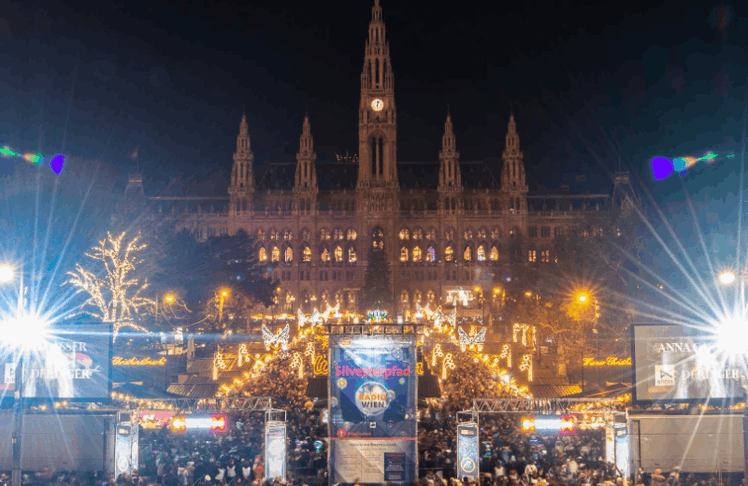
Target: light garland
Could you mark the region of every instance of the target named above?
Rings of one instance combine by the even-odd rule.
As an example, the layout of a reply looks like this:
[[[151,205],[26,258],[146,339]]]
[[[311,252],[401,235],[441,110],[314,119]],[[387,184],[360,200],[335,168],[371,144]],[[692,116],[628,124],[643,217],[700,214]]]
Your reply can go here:
[[[447,376],[447,370],[457,368],[452,358],[452,353],[447,353],[444,357],[442,363],[442,380],[446,380]]]
[[[222,353],[216,352],[214,356],[213,365],[213,371],[212,378],[214,381],[218,379],[218,369],[226,370],[226,364],[223,358]]]
[[[247,344],[242,344],[239,349],[238,356],[238,366],[242,366],[243,362],[249,363],[250,359],[249,354],[247,348]]]
[[[507,365],[510,369],[512,366],[512,355],[511,346],[508,344],[503,344],[501,354],[499,355],[499,359],[506,359]]]
[[[443,353],[441,349],[441,344],[437,343],[434,347],[432,351],[432,368],[437,366],[436,365],[436,361],[438,357],[442,357]]]
[[[262,327],[263,340],[266,350],[269,350],[271,345],[277,343],[275,347],[280,347],[285,348],[288,343],[290,331],[290,328],[288,324],[281,330],[275,335],[263,324]]]
[[[530,325],[526,324],[515,323],[513,326],[513,342],[520,342],[520,334],[522,344],[526,347],[531,345],[527,343],[531,343],[532,348],[534,349],[536,344],[536,330],[535,326]]]
[[[298,352],[294,352],[293,359],[290,365],[291,369],[298,369],[298,377],[301,379],[304,375],[304,371],[303,360],[302,355]]]
[[[519,368],[520,371],[527,371],[528,381],[533,382],[533,369],[532,354],[523,354],[521,362]]]
[[[477,347],[478,351],[482,351],[485,340],[487,330],[488,329],[484,327],[480,332],[476,334],[472,337],[465,332],[462,327],[458,327],[459,340],[459,344],[463,353],[469,347],[470,351]]]

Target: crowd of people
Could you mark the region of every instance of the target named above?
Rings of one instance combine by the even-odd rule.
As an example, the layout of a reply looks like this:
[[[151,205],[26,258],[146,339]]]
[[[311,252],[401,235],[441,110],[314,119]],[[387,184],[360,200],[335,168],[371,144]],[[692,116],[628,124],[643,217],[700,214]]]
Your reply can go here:
[[[259,410],[228,413],[229,427],[225,434],[176,433],[165,427],[159,430],[141,430],[139,466],[134,474],[107,478],[97,474],[74,474],[45,470],[24,476],[23,485],[92,486],[195,486],[199,484],[217,486],[248,484],[252,486],[312,486],[329,484],[327,429],[325,404],[306,397],[307,381],[291,371],[288,360],[280,359],[269,364],[246,391],[248,395],[277,397],[277,407],[286,410],[287,444],[287,473],[285,478],[265,480],[264,448],[265,414]],[[636,475],[634,482],[604,460],[604,430],[578,430],[571,434],[542,435],[522,430],[520,414],[489,414],[480,416],[480,479],[478,483],[457,477],[456,464],[456,413],[469,407],[473,396],[512,396],[515,391],[493,378],[478,364],[466,361],[464,372],[454,373],[442,383],[442,397],[421,402],[418,417],[418,451],[419,476],[415,486],[490,486],[718,486],[716,481],[679,475],[678,471]],[[0,485],[9,483],[8,475],[1,475]]]

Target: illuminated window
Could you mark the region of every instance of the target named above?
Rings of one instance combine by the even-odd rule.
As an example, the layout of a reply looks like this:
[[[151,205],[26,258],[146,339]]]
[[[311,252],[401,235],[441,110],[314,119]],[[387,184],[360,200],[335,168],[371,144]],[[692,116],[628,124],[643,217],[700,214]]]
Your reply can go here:
[[[322,228],[320,231],[320,240],[325,241],[323,240],[328,240],[330,239],[330,235],[329,231],[325,228]]]
[[[330,254],[328,249],[326,248],[324,248],[321,254],[321,261],[324,262],[329,262],[330,260]]]
[[[445,249],[445,261],[448,262],[452,262],[453,260],[453,255],[454,251],[452,246],[448,245]]]
[[[421,247],[416,246],[412,251],[412,258],[413,262],[421,262],[422,260],[422,252],[420,248]]]
[[[267,252],[265,248],[260,248],[258,258],[259,256],[259,261],[263,262],[267,261]]]
[[[491,232],[491,238],[493,239],[497,239],[501,238],[502,235],[501,230],[497,227],[495,228],[493,228]]]
[[[329,300],[329,292],[326,290],[324,290],[321,295],[321,299],[324,304],[326,304]]]
[[[279,234],[277,230],[273,228],[273,229],[270,230],[270,240],[278,240],[279,236]]]
[[[264,241],[266,237],[266,233],[264,230],[260,229],[258,229],[257,232],[257,236],[258,240]]]
[[[402,247],[401,250],[400,257],[400,261],[405,262],[409,261],[408,260],[408,250],[406,247]]]
[[[334,250],[334,254],[335,262],[339,262],[338,263],[343,261],[343,249],[339,246],[337,246]]]
[[[427,230],[426,237],[426,238],[430,240],[434,240],[436,238],[436,234],[437,234],[436,228],[432,227],[431,227]]]
[[[423,237],[423,231],[419,228],[418,228],[414,230],[412,234],[412,239],[417,240],[422,239]]]
[[[285,250],[284,255],[284,259],[285,263],[291,263],[293,260],[293,251],[291,247],[287,247]]]
[[[494,246],[494,247],[491,248],[490,255],[490,260],[493,261],[498,261],[499,259],[499,253],[498,248]]]
[[[583,227],[581,235],[584,239],[585,238],[589,237],[590,233],[589,227],[588,226],[584,226],[586,227]]]
[[[469,240],[473,238],[473,230],[470,228],[469,228],[465,230],[464,234],[464,238],[465,240]]]
[[[344,238],[344,234],[342,230],[343,229],[335,228],[333,231],[333,238],[336,240],[343,240]]]
[[[487,236],[487,231],[485,227],[483,227],[479,229],[478,233],[478,237],[482,239],[485,239]]]
[[[409,302],[409,295],[407,291],[408,290],[403,290],[401,294],[401,302],[404,304],[408,304]]]
[[[416,303],[420,304],[422,299],[422,295],[420,291],[421,290],[415,290],[413,299],[414,303]]]
[[[303,249],[303,261],[306,262],[311,262],[312,260],[312,251],[310,247],[306,245]]]
[[[382,229],[377,227],[372,230],[372,240],[373,248],[381,250],[384,248],[384,233]]]
[[[357,236],[357,234],[355,230],[351,228],[347,230],[347,239],[348,241],[352,241],[356,240]]]
[[[469,261],[468,262],[472,260],[472,254],[470,246],[467,246],[464,252],[463,256],[465,261]]]
[[[434,302],[435,300],[435,294],[433,290],[429,290],[427,293],[427,298],[428,302]]]
[[[410,234],[408,229],[402,229],[399,234],[400,239],[403,240],[407,240],[410,238]]]
[[[272,248],[271,257],[271,261],[274,262],[279,262],[280,260],[280,252],[279,247],[275,246]]]
[[[311,233],[308,228],[304,228],[301,232],[301,239],[304,240],[309,240],[311,237]]]
[[[528,262],[536,262],[536,251],[534,250],[528,250]]]
[[[293,234],[291,230],[287,229],[286,228],[283,232],[283,240],[288,241],[292,240]]]
[[[351,263],[355,263],[357,260],[355,249],[352,247],[348,249],[348,262]]]
[[[541,262],[544,263],[549,263],[550,261],[550,251],[548,250],[542,250],[541,253]]]
[[[453,240],[455,235],[455,230],[452,228],[450,228],[445,231],[445,239],[449,240]]]
[[[436,254],[435,249],[433,246],[429,246],[426,251],[426,253],[425,258],[426,262],[432,263],[436,261]]]
[[[335,299],[336,305],[339,304],[344,305],[344,302],[343,295],[342,291],[337,291],[335,295]]]
[[[477,261],[482,262],[486,261],[486,254],[485,249],[483,245],[480,245],[477,250]]]

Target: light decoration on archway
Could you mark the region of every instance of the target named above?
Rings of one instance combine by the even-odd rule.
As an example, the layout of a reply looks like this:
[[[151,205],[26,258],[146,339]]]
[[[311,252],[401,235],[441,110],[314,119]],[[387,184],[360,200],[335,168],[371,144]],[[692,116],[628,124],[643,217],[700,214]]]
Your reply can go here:
[[[441,344],[437,343],[434,347],[432,351],[432,362],[431,364],[432,368],[436,367],[436,361],[438,357],[443,357],[443,353],[441,348]]]
[[[530,347],[531,346],[534,350],[536,343],[536,330],[535,326],[527,324],[515,323],[513,325],[513,342],[517,343],[520,342],[526,347]]]
[[[452,370],[456,368],[456,366],[453,360],[451,353],[447,353],[444,357],[442,363],[442,380],[446,380],[447,376],[447,371],[448,369]]]
[[[467,349],[473,350],[477,348],[478,351],[482,351],[486,336],[487,328],[483,328],[472,337],[465,332],[462,327],[458,328],[459,339],[459,343],[460,347],[463,352]]]
[[[321,315],[322,319],[325,321],[329,320],[331,316],[336,318],[341,316],[339,311],[340,309],[340,301],[333,307],[327,302],[326,304],[327,308]]]
[[[298,369],[298,376],[300,379],[304,377],[304,373],[303,358],[300,352],[294,352],[292,361],[290,365],[291,369]]]
[[[279,347],[285,349],[288,343],[290,331],[290,328],[288,324],[281,330],[275,335],[263,324],[262,328],[263,340],[266,350],[269,350],[272,345],[276,349]]]
[[[533,369],[532,354],[523,354],[519,368],[520,371],[526,371],[527,373],[528,381],[533,382]]]
[[[218,377],[218,369],[226,370],[226,364],[223,358],[223,354],[220,352],[216,352],[214,356],[213,365],[213,370],[212,379],[217,381]]]
[[[504,344],[502,347],[501,354],[499,355],[499,359],[506,359],[507,366],[510,368],[512,367],[512,357],[511,346],[508,344]]]
[[[304,353],[304,355],[309,356],[310,362],[310,363],[314,363],[315,361],[315,353],[316,351],[315,346],[313,341],[311,341],[307,343]]]
[[[250,362],[250,358],[247,347],[247,344],[242,344],[239,349],[238,352],[238,366],[242,366],[243,363],[248,363]]]

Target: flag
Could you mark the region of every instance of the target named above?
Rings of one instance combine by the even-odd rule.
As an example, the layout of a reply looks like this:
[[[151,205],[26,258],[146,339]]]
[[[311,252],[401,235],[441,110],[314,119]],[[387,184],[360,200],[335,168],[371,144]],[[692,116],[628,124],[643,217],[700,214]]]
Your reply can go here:
[[[129,154],[129,157],[134,160],[135,160],[138,158],[138,154],[139,146],[138,146],[132,150]]]

